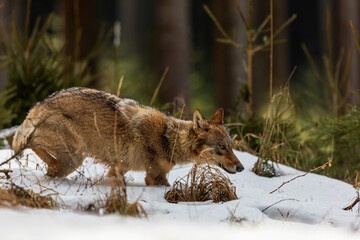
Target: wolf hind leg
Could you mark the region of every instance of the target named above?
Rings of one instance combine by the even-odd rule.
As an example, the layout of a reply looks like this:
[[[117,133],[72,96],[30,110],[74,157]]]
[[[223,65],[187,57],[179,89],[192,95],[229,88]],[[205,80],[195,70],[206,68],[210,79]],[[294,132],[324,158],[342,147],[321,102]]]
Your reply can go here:
[[[41,148],[34,148],[36,147],[32,148],[32,149],[38,157],[46,163],[48,167],[47,172],[46,174],[51,177],[55,177],[58,175],[59,169],[59,165],[57,160],[53,157],[45,150]]]

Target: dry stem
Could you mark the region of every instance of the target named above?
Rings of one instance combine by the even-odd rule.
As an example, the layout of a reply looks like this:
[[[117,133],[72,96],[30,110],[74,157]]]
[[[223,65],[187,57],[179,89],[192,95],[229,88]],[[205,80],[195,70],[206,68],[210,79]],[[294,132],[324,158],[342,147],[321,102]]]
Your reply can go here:
[[[169,68],[168,65],[165,69],[163,74],[158,85],[157,86],[152,97],[149,105],[150,105],[151,107],[154,102],[158,94],[160,88],[168,72]]]
[[[360,202],[359,190],[357,193],[357,198],[355,199],[353,203],[352,203],[348,206],[342,209],[348,211],[353,209],[353,208],[356,204]]]
[[[284,182],[276,189],[270,192],[269,194],[271,194],[275,192],[285,185],[286,184],[287,184],[298,178],[303,177],[312,172],[316,171],[320,169],[324,169],[328,166],[331,167],[332,159],[331,157],[327,162],[322,165],[312,169],[309,171],[301,175],[299,175],[289,180]]]
[[[11,178],[10,177],[9,173],[12,173],[13,171],[9,169],[0,169],[0,173],[4,173],[7,179]]]
[[[350,19],[349,23],[352,30],[352,32],[354,36],[357,47],[360,53],[360,44],[359,39],[358,39],[356,34],[355,31],[352,21]]]

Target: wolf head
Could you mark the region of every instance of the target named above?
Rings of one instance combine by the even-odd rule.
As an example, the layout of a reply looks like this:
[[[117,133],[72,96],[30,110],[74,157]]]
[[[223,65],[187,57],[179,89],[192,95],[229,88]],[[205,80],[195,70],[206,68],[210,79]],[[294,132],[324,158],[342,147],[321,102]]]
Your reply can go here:
[[[191,148],[193,152],[198,163],[209,163],[218,166],[222,168],[227,172],[233,174],[237,172],[241,172],[244,168],[240,161],[238,159],[233,152],[232,147],[232,140],[228,132],[223,123],[224,111],[221,107],[215,113],[210,120],[205,120],[204,118],[198,109],[194,112],[193,117],[193,124],[194,140]]]

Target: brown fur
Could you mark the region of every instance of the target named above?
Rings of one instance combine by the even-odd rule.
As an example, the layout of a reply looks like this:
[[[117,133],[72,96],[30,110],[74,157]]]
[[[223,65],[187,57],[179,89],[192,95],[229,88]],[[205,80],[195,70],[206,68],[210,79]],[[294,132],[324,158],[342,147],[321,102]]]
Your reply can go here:
[[[209,121],[205,120],[198,109],[194,112],[193,121],[184,121],[166,115],[155,109],[143,106],[130,99],[122,99],[108,93],[92,89],[82,88],[71,88],[56,92],[34,106],[30,111],[27,117],[15,134],[13,145],[14,152],[20,152],[27,147],[32,149],[48,166],[48,175],[52,177],[59,177],[68,175],[80,166],[85,157],[93,157],[97,161],[110,167],[109,175],[124,175],[128,170],[146,171],[146,185],[168,185],[166,174],[172,169],[174,165],[192,162],[203,163],[211,163],[219,166],[231,173],[243,170],[243,166],[231,150],[232,141],[226,129],[223,125],[223,110],[219,109]]]

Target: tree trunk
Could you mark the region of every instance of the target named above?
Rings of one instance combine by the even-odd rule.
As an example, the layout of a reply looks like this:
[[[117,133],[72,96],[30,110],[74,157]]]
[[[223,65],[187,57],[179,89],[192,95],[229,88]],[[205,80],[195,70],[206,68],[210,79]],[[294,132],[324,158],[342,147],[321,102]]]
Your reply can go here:
[[[1,2],[0,3],[1,3],[5,4],[0,8],[0,20],[4,27],[10,31],[11,19],[11,14],[14,13],[15,15],[15,19],[19,28],[20,32],[24,30],[20,28],[24,25],[24,16],[26,5],[23,0],[5,0]],[[1,90],[5,89],[8,79],[7,78],[7,74],[6,67],[2,67],[1,69],[0,67],[0,90]],[[3,51],[1,47],[0,50],[0,55],[3,55]],[[3,40],[7,41],[7,38]],[[5,35],[2,37],[6,37]]]
[[[270,60],[269,56],[270,52],[268,51],[261,51],[254,54],[253,65],[253,104],[252,109],[254,113],[258,113],[261,108],[265,106],[269,99],[269,80],[270,72],[269,74],[270,66]],[[259,0],[254,0],[253,7],[254,5],[253,22],[252,27],[256,29],[265,19],[269,15],[270,11],[269,5],[269,1]],[[274,7],[276,3],[274,0]],[[275,56],[274,60],[277,58]]]
[[[121,23],[121,41],[125,43],[126,50],[132,52],[136,51],[139,47],[139,43],[141,39],[141,34],[139,34],[139,29],[138,25],[140,17],[138,13],[141,6],[140,0],[122,0],[117,2],[117,14]]]
[[[160,97],[163,102],[171,102],[176,97],[184,98],[187,103],[189,96],[189,76],[190,68],[189,63],[190,41],[190,35],[189,18],[190,6],[188,0],[156,0],[156,16],[157,38],[158,52],[159,74],[159,80],[166,67],[168,66],[169,70],[167,75],[160,90]]]
[[[349,20],[352,20],[355,29],[358,30],[360,29],[360,16],[359,12],[360,8],[360,4],[359,1],[337,1],[338,5],[336,9],[338,10],[337,21],[337,30],[338,42],[337,46],[346,50],[344,51],[351,51],[352,56],[348,80],[348,86],[345,86],[345,88],[350,88],[343,91],[346,91],[348,90],[357,92],[360,88],[360,55],[356,47],[354,38],[349,24]],[[350,93],[350,95],[348,99],[348,103],[354,105],[359,105],[359,94]]]
[[[273,67],[273,89],[277,89],[285,84],[293,67],[289,65],[289,57],[288,34],[288,28],[286,28],[275,38],[279,40],[284,40],[287,42],[278,44],[274,44]],[[273,6],[274,22],[274,32],[284,23],[285,23],[288,18],[288,9],[287,0],[274,0]]]
[[[233,45],[216,42],[216,38],[224,38],[214,25],[214,54],[213,61],[217,101],[218,107],[222,107],[226,110],[234,110],[236,100],[240,93],[240,86],[247,83],[247,75],[243,64],[247,58],[246,53],[241,53],[240,49],[236,49]],[[240,17],[240,16],[233,1],[214,0],[212,6],[212,11],[226,32],[232,36],[232,32],[235,28],[236,32],[235,40],[245,46],[247,45],[246,28]],[[243,12],[247,15],[248,7],[248,0],[242,0],[238,2]],[[245,108],[242,104],[240,107]]]
[[[94,10],[94,0],[64,0],[60,2],[63,4],[63,15],[65,19],[65,36],[66,42],[65,51],[67,55],[71,57],[73,61],[82,60],[87,56],[94,47],[95,43],[97,39],[95,30],[96,24]],[[88,69],[90,73],[95,74],[96,70],[96,59],[91,59],[88,65]],[[95,87],[98,86],[97,79],[94,79],[90,84],[91,87]]]

